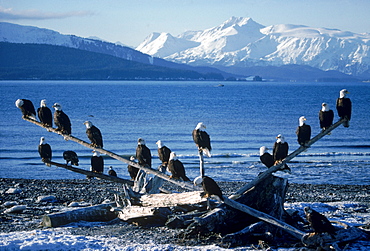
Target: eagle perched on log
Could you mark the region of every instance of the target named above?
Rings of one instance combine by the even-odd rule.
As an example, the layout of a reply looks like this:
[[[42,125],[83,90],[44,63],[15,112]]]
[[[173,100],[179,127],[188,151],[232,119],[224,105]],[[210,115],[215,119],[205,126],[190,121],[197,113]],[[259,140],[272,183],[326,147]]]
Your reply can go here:
[[[22,117],[31,119],[36,121],[36,112],[33,104],[32,101],[25,99],[17,99],[15,103],[16,107],[20,109],[22,113]]]
[[[345,95],[349,94],[348,90],[344,89],[343,88],[340,92],[340,97],[337,99],[336,103],[336,107],[338,114],[338,115],[341,119],[345,119],[347,120],[344,124],[343,122],[344,127],[349,127],[349,122],[351,118],[352,108],[352,104],[351,100]]]
[[[103,148],[103,142],[102,135],[100,131],[97,127],[93,125],[91,121],[85,121],[84,123],[86,127],[86,132],[87,136],[91,142],[91,145],[98,148]]]
[[[190,181],[190,179],[186,176],[185,169],[183,163],[179,160],[178,160],[175,152],[171,152],[168,164],[168,169],[171,173],[170,179],[171,178],[176,179],[180,179],[180,178],[184,181]]]
[[[192,132],[192,136],[195,143],[199,150],[199,151],[203,151],[208,157],[211,157],[211,153],[210,153],[212,148],[211,147],[210,137],[206,131],[205,132],[206,126],[201,122],[199,122],[196,127]]]
[[[43,137],[41,137],[39,146],[38,147],[38,151],[40,156],[42,160],[42,161],[48,165],[52,158],[52,151],[50,145],[45,142],[45,138]]]
[[[309,207],[305,207],[304,210],[306,217],[307,220],[311,227],[314,231],[315,234],[325,233],[329,233],[332,237],[335,235],[335,228],[325,216],[312,209]]]
[[[71,135],[71,123],[69,118],[62,110],[62,108],[60,104],[59,103],[55,103],[53,106],[55,110],[54,115],[54,124],[55,124],[57,128],[56,130],[60,131],[64,134]]]

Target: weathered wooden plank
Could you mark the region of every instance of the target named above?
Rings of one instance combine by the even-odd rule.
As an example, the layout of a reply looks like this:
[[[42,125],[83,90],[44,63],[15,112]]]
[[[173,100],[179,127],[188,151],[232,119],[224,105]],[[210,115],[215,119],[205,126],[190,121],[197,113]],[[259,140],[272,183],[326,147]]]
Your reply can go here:
[[[129,206],[131,207],[126,207],[121,210],[118,214],[118,218],[125,221],[142,226],[148,227],[159,226],[164,226],[167,218],[172,212],[169,208],[165,207],[147,207],[133,206]]]
[[[126,221],[130,219],[136,218],[153,216],[156,214],[157,210],[157,208],[155,207],[147,207],[135,206],[132,206],[128,207],[122,208],[118,214],[118,218],[122,219],[122,220]]]
[[[64,134],[54,128],[50,127],[46,127],[41,123],[37,121],[25,117],[21,117],[25,120],[46,129],[47,131],[55,133],[60,135],[64,137],[65,140],[68,140],[73,141],[93,150],[97,151],[110,157],[126,163],[130,165],[140,169],[146,172],[147,173],[152,174],[170,182],[176,185],[189,190],[194,191],[200,190],[199,188],[195,186],[191,183],[178,180],[170,179],[171,178],[167,175],[157,170],[139,165],[139,164],[126,159],[110,151],[106,150],[102,148],[97,148],[93,146],[89,143],[73,136],[71,135]]]
[[[187,205],[198,204],[206,201],[206,198],[202,198],[201,196],[201,192],[199,191],[194,191],[192,192],[175,193],[169,194],[148,194],[141,196],[140,201],[139,199],[141,205],[145,207],[169,207],[183,205]]]
[[[110,211],[112,204],[102,204],[99,205],[83,208],[76,209],[74,210],[51,214],[43,216],[42,225],[46,227],[56,227],[66,225],[73,222],[84,221],[89,221],[93,222],[98,221],[108,221],[112,220],[116,218],[116,214]]]
[[[85,176],[96,177],[102,179],[107,180],[118,183],[127,184],[133,186],[134,182],[130,180],[124,179],[117,177],[106,175],[101,173],[97,173],[74,167],[69,165],[59,163],[50,161],[50,162],[47,163],[58,167],[64,168],[71,171],[82,174],[87,175]]]

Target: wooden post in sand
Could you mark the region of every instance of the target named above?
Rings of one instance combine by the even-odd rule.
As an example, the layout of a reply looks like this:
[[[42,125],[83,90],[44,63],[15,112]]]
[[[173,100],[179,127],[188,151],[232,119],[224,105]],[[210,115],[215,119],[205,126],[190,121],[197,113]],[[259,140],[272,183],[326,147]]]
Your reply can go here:
[[[204,166],[204,158],[202,149],[199,148],[198,151],[198,153],[200,161],[200,176],[203,177],[205,173]]]

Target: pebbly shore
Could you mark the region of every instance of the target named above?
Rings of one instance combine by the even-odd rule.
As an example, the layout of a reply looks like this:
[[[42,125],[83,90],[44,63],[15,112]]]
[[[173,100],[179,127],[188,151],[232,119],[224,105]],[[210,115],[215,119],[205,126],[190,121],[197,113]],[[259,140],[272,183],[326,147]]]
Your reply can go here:
[[[41,224],[43,215],[60,211],[64,208],[69,207],[74,203],[80,205],[93,205],[100,204],[105,201],[114,201],[114,192],[121,191],[122,185],[106,181],[93,179],[89,180],[85,179],[71,180],[50,180],[18,179],[0,178],[0,233],[7,233],[17,231],[27,231],[44,228]],[[110,222],[93,225],[93,226],[76,223],[69,231],[71,234],[80,235],[99,235],[120,237],[126,243],[145,243],[153,241],[159,244],[177,243],[181,245],[200,245],[209,243],[212,240],[183,240],[179,237],[182,231],[178,229],[170,229],[166,227],[144,228],[129,224],[117,219]],[[323,203],[347,201],[361,203],[366,205],[370,205],[370,185],[331,185],[289,184],[286,199],[286,203],[305,202],[319,202]],[[220,187],[225,195],[230,195],[241,187],[247,183],[244,182],[218,182]],[[24,205],[26,206],[22,213],[4,213],[10,202],[17,205]],[[166,182],[163,187],[171,191],[180,191],[178,188]],[[44,197],[49,197],[49,199],[43,200]]]

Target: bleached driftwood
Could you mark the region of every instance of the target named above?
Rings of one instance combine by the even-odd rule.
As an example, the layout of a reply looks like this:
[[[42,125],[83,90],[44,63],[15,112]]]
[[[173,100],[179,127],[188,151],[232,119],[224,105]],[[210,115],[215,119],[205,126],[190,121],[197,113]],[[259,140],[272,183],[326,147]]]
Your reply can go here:
[[[199,191],[195,191],[191,192],[176,193],[168,194],[147,194],[140,197],[139,202],[143,207],[170,207],[182,205],[187,205],[198,204],[204,202],[206,202],[206,198],[202,198],[201,196],[201,192]]]
[[[167,175],[157,170],[139,165],[139,164],[126,159],[110,151],[106,150],[102,148],[96,148],[91,144],[87,142],[75,137],[71,135],[64,134],[54,128],[45,126],[41,123],[37,121],[30,119],[26,117],[21,117],[25,120],[41,127],[45,129],[50,132],[56,133],[64,137],[65,140],[73,141],[82,145],[86,147],[94,150],[102,154],[104,154],[110,157],[126,163],[137,168],[141,169],[147,173],[152,174],[163,179],[168,181],[183,188],[193,191],[199,190],[199,188],[194,186],[192,183],[178,180],[172,179]]]
[[[192,192],[177,193],[167,194],[147,194],[143,195],[135,201],[135,206],[124,207],[119,210],[118,218],[131,223],[135,223],[143,226],[164,225],[167,220],[167,216],[173,214],[172,210],[178,210],[182,211],[193,210],[202,206],[201,203],[205,205],[206,199],[201,197],[201,193],[197,191]]]
[[[59,213],[48,214],[43,216],[42,225],[46,227],[56,227],[66,225],[73,222],[84,221],[92,221],[90,222],[99,221],[108,221],[112,220],[116,218],[116,214],[110,211],[112,204],[102,204],[100,205],[92,206]]]
[[[130,180],[124,179],[118,177],[107,175],[100,173],[93,172],[78,168],[68,165],[50,161],[48,164],[63,168],[78,173],[86,175],[86,176],[95,177],[106,180],[112,181],[118,183],[127,184],[132,186],[134,182]]]
[[[167,220],[168,215],[172,214],[172,212],[169,208],[165,207],[149,207],[133,206],[129,206],[131,207],[126,207],[120,210],[118,214],[118,218],[127,222],[142,226],[148,227],[159,226],[163,226]]]

